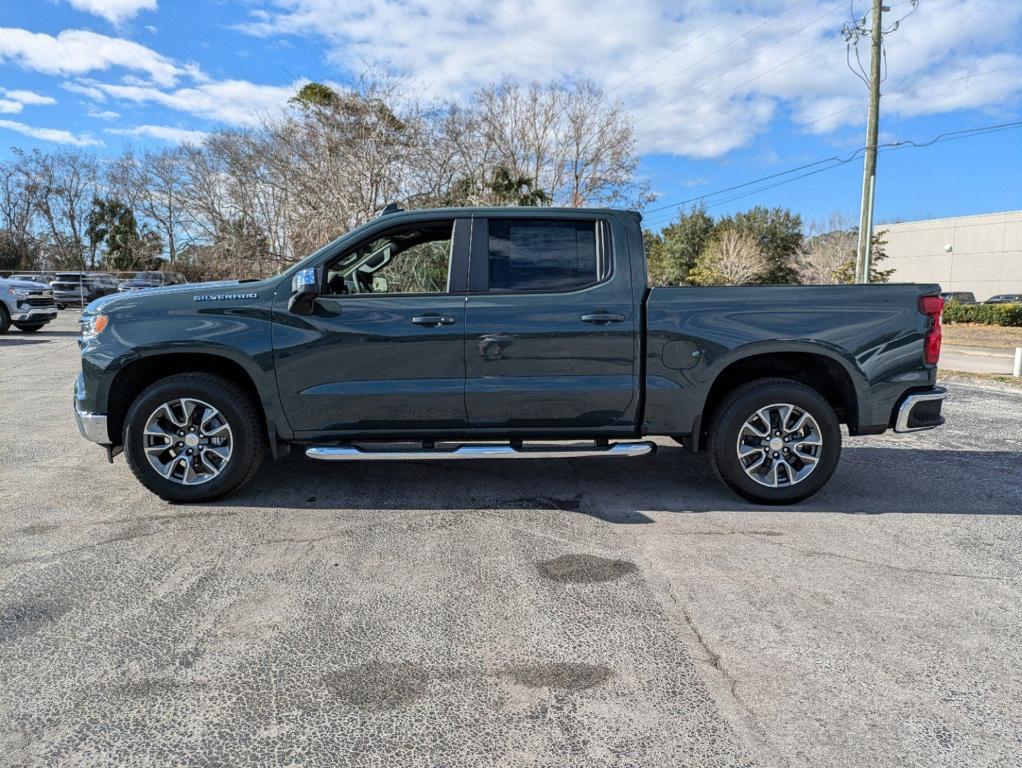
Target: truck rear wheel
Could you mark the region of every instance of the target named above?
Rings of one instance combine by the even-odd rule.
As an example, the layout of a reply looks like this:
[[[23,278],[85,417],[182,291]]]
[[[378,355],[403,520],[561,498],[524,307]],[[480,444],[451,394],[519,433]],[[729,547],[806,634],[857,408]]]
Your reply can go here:
[[[831,477],[839,459],[841,447],[840,424],[830,404],[815,390],[797,382],[784,379],[760,379],[735,389],[721,403],[713,419],[708,446],[713,465],[720,479],[739,495],[754,502],[775,505],[795,503],[810,497],[822,488]]]
[[[129,467],[142,485],[166,501],[180,503],[209,501],[227,495],[248,482],[259,468],[265,454],[265,442],[258,410],[246,392],[229,380],[206,373],[184,373],[165,378],[151,385],[136,398],[126,415],[123,439],[124,451]]]

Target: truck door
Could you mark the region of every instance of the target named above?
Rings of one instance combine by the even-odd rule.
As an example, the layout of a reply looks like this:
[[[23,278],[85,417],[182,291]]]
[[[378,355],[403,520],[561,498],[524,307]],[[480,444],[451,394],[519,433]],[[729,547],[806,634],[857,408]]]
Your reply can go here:
[[[464,397],[464,310],[470,219],[429,219],[410,222],[403,216],[403,223],[371,235],[325,262],[322,287],[311,315],[287,313],[288,296],[277,295],[274,305],[274,354],[279,390],[287,419],[297,434],[352,432],[406,432],[410,430],[459,429],[467,425]]]
[[[466,316],[466,406],[471,427],[545,432],[633,426],[637,404],[636,336],[639,320],[633,298],[624,231],[616,231],[610,220],[582,213],[569,216],[530,212],[528,217],[498,214],[474,219]]]

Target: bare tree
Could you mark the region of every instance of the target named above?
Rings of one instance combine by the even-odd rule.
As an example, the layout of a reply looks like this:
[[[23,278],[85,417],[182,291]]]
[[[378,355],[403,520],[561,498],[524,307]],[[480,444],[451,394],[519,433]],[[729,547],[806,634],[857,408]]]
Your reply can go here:
[[[397,202],[409,208],[466,205],[560,205],[642,204],[647,190],[633,178],[637,165],[632,127],[619,105],[610,103],[593,83],[522,84],[509,81],[481,89],[465,103],[419,101],[395,80],[369,71],[345,89],[314,83],[304,86],[281,113],[265,116],[256,129],[215,131],[200,143],[159,151],[129,151],[106,164],[83,152],[17,154],[0,168],[0,228],[33,235],[57,266],[93,267],[111,251],[101,214],[103,204],[122,203],[133,216],[138,238],[146,237],[145,259],[159,242],[166,250],[161,254],[194,277],[261,276],[271,274],[373,216],[388,203]]]
[[[45,239],[47,254],[55,266],[86,267],[95,268],[97,253],[95,247],[90,247],[86,233],[89,213],[93,202],[100,194],[99,164],[95,157],[82,151],[67,151],[50,154],[35,151],[30,155],[22,156],[35,196],[35,205],[42,222],[42,235]]]
[[[146,151],[139,155],[129,150],[114,161],[107,174],[112,188],[118,197],[129,204],[138,218],[147,223],[158,233],[166,245],[169,260],[173,264],[180,248],[187,244],[191,237],[187,225],[185,205],[185,193],[188,183],[186,164],[187,150],[183,147],[173,147],[156,152]]]
[[[857,231],[849,218],[833,212],[824,224],[814,222],[810,227],[797,258],[798,271],[801,281],[806,284],[834,284],[837,280],[837,274],[849,258],[854,258],[855,250],[857,246]]]
[[[572,207],[616,204],[641,205],[650,199],[648,188],[635,182],[635,174],[639,160],[635,150],[633,126],[620,104],[607,102],[604,93],[591,81],[580,81],[567,93],[564,102],[565,122],[565,202]]]
[[[38,187],[34,184],[23,155],[16,152],[12,158],[0,163],[0,228],[12,233],[19,238],[26,239],[32,236],[37,214],[37,197]]]
[[[481,90],[475,94],[473,106],[478,116],[484,166],[504,166],[515,176],[533,179],[555,204],[576,207],[614,203],[640,205],[648,199],[647,187],[636,183],[634,173],[638,165],[632,124],[619,104],[609,103],[601,89],[590,81],[580,81],[570,86],[553,83],[544,86],[534,82],[527,85],[507,81]]]
[[[734,227],[725,227],[716,233],[707,247],[697,259],[695,265],[688,275],[689,282],[699,285],[742,285],[756,282],[768,270],[770,265],[758,243],[748,234]]]

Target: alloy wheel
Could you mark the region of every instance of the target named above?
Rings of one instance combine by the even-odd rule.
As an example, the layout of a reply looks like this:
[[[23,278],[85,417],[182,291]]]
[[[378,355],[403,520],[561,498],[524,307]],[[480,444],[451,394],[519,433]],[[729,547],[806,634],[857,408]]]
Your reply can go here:
[[[211,481],[222,473],[231,458],[233,449],[233,435],[227,420],[215,407],[204,401],[192,398],[180,398],[161,404],[147,419],[143,433],[144,451],[150,466],[163,478],[182,485],[198,485]]]
[[[789,403],[777,403],[760,408],[747,418],[739,431],[736,449],[739,463],[750,478],[759,484],[770,488],[791,487],[803,481],[816,469],[823,449],[823,437],[818,423],[808,411]]]

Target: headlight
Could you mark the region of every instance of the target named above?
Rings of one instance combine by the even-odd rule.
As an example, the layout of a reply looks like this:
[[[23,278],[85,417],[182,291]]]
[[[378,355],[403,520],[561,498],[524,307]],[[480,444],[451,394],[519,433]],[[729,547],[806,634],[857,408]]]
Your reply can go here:
[[[14,288],[10,288],[10,293],[15,296],[27,297],[31,293],[30,289]]]
[[[108,324],[109,320],[108,316],[101,314],[82,318],[81,324],[82,334],[82,340],[88,340],[94,338],[104,331]]]

